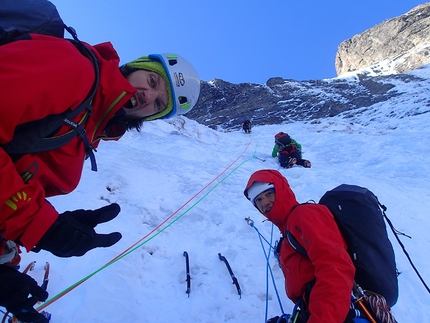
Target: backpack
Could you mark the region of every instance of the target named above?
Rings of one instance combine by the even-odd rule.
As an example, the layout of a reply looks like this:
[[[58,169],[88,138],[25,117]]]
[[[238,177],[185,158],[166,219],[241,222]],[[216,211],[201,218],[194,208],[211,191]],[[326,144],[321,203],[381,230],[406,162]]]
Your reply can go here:
[[[388,304],[392,306],[397,302],[398,294],[398,287],[397,272],[393,247],[388,237],[381,209],[386,209],[379,202],[376,196],[369,190],[363,187],[352,185],[343,184],[324,194],[318,203],[327,206],[333,215],[347,246],[347,251],[351,258],[356,269],[355,281],[361,288],[384,296]],[[307,257],[306,251],[298,242],[287,229],[286,236],[292,247],[301,254]]]
[[[301,144],[300,144],[295,140],[292,138],[287,134],[283,132],[279,132],[279,133],[275,135],[275,143],[278,147],[278,152],[282,151],[290,145],[293,144],[294,146],[301,156],[302,154],[301,150],[302,150]]]
[[[0,11],[0,32],[0,45],[2,45],[19,37],[25,34],[32,33],[50,35],[62,38],[64,37],[64,24],[58,13],[56,8],[50,1],[30,0],[2,0],[2,5]]]
[[[275,135],[275,142],[278,146],[278,151],[282,151],[286,146],[292,143],[292,141],[291,137],[287,134],[283,132],[280,132]]]
[[[71,141],[78,134],[83,140],[87,155],[91,160],[92,170],[96,171],[97,167],[93,150],[85,135],[84,125],[92,110],[91,104],[99,83],[99,71],[98,60],[90,49],[79,40],[74,29],[64,24],[56,8],[52,3],[46,0],[1,0],[0,15],[0,46],[16,41],[32,39],[30,33],[35,33],[64,38],[64,29],[72,35],[73,39],[69,39],[79,50],[86,57],[93,63],[96,77],[89,95],[80,105],[73,110],[69,109],[63,113],[55,115],[50,115],[42,119],[29,122],[17,126],[13,137],[11,141],[1,146],[11,157],[14,163],[25,154],[52,150],[60,147]],[[72,130],[59,137],[54,134],[65,124],[69,125]],[[86,109],[86,115],[79,124],[71,120]]]

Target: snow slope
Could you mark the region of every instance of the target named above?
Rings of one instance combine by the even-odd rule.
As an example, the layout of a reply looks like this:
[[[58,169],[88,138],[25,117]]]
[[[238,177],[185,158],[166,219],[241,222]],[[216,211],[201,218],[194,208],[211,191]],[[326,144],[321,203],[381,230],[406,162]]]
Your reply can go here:
[[[265,168],[278,169],[287,177],[299,201],[318,200],[326,191],[344,183],[364,186],[373,191],[388,208],[387,214],[397,229],[411,235],[412,239],[401,239],[423,278],[430,284],[430,261],[427,253],[430,247],[429,227],[430,187],[429,109],[427,105],[428,89],[417,89],[410,83],[411,98],[402,102],[390,102],[362,110],[352,119],[337,117],[313,122],[278,125],[254,126],[250,136],[240,131],[225,133],[212,130],[186,118],[146,123],[141,133],[131,132],[118,142],[102,142],[96,155],[99,171],[95,173],[86,164],[80,186],[70,195],[49,199],[60,212],[79,208],[94,209],[115,202],[121,205],[122,211],[116,219],[99,227],[98,232],[120,231],[124,237],[113,247],[90,251],[84,257],[61,259],[43,251],[39,253],[23,253],[23,265],[35,259],[37,264],[31,275],[40,280],[45,260],[51,263],[51,277],[48,289],[50,297],[61,296],[45,309],[53,314],[52,322],[173,322],[178,323],[265,322],[267,296],[269,317],[281,314],[275,289],[266,283],[266,259],[256,231],[243,219],[250,217],[261,234],[268,240],[279,238],[279,232],[243,197],[243,189],[250,175],[256,170]],[[430,296],[419,280],[390,231],[399,271],[400,297],[393,310],[398,322],[430,322]],[[279,131],[285,131],[302,144],[305,158],[312,161],[312,168],[279,169],[277,160],[271,157],[274,135]],[[293,305],[285,296],[283,275],[272,256],[270,262],[284,312],[289,313]],[[228,259],[242,289],[242,298],[238,294],[225,265],[218,257],[219,252]],[[189,253],[191,272],[191,294],[187,297],[184,250]],[[106,267],[102,267],[133,245],[131,252]],[[81,280],[80,285],[61,297],[63,291]],[[413,72],[428,78],[428,68]],[[410,111],[420,108],[422,115],[410,116]]]

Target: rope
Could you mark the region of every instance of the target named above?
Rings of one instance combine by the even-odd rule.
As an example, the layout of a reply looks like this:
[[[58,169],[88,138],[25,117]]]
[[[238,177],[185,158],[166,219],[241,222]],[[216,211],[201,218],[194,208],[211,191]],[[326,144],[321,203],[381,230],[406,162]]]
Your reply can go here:
[[[269,245],[269,249],[266,255],[266,251],[264,248],[263,241],[262,243],[261,235],[259,235],[260,241],[260,245],[261,243],[262,247],[266,260],[266,288],[265,315],[265,322],[267,321],[268,317],[268,304],[269,284],[269,270],[271,270],[269,263],[269,258],[271,250],[271,244]],[[272,225],[271,236],[271,241],[272,243],[273,231],[273,227]]]
[[[266,260],[266,306],[265,321],[267,321],[268,315],[268,279],[268,274],[270,271],[270,275],[272,279],[272,283],[275,291],[280,309],[283,315],[285,315],[285,313],[283,309],[276,283],[274,277],[273,272],[270,265],[270,253],[272,249],[274,250],[272,243],[267,241],[255,226],[253,220],[252,220],[248,217],[249,218],[245,218],[245,219],[249,225],[253,228],[254,228],[258,235]],[[263,239],[269,246],[268,252],[267,253],[265,248],[264,248]],[[271,240],[272,242],[274,225],[272,223],[271,234]]]
[[[151,231],[139,240],[125,250],[107,263],[101,267],[59,293],[48,300],[36,309],[38,311],[42,310],[64,296],[83,283],[98,273],[142,246],[157,236],[186,214],[227,178],[243,164],[254,157],[251,157],[240,164],[235,168],[202,197],[177,218],[151,237],[148,237],[157,230],[188,204],[191,201],[195,198],[213,183],[233,165],[239,160],[249,147],[252,141],[252,137],[243,152],[227,167],[217,176],[194,195],[186,202],[162,222]]]
[[[1,323],[5,323],[7,318],[12,318],[12,316],[11,316],[9,311],[6,311],[6,312],[2,310],[0,310],[0,313],[1,311],[4,315],[2,320]]]
[[[399,234],[395,231],[399,232],[394,227],[391,221],[388,217],[385,212],[386,211],[386,207],[378,202],[383,211],[382,210],[383,215],[394,235],[397,241],[401,247],[408,260],[418,277],[428,293],[430,293],[430,289],[420,274],[418,270],[412,261],[412,260],[405,248],[399,237]]]
[[[384,297],[378,294],[367,291],[366,290],[366,294],[368,302],[371,308],[377,319],[382,323],[395,323],[397,322],[394,317],[391,310],[390,306],[387,303]]]

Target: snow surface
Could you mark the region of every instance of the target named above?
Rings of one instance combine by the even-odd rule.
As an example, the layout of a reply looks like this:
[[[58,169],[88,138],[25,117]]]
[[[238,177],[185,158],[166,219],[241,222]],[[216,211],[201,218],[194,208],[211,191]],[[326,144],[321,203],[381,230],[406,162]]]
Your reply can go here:
[[[98,232],[120,231],[124,236],[114,247],[92,250],[82,257],[60,259],[46,252],[23,254],[22,266],[33,260],[37,261],[36,267],[30,274],[40,281],[45,261],[51,262],[51,272],[48,290],[52,298],[79,282],[76,287],[45,308],[52,313],[52,322],[205,322],[265,322],[267,298],[268,317],[281,314],[276,291],[266,280],[266,259],[256,229],[268,240],[279,238],[279,232],[243,197],[243,190],[250,175],[258,169],[278,169],[289,181],[299,201],[317,200],[327,191],[343,183],[360,185],[371,189],[387,207],[387,214],[397,229],[410,235],[412,239],[400,238],[425,282],[430,285],[429,233],[430,185],[430,116],[428,104],[428,86],[419,88],[412,82],[402,85],[402,91],[413,93],[409,98],[376,105],[370,109],[363,109],[353,119],[345,119],[341,116],[317,121],[278,125],[254,126],[250,136],[241,131],[227,133],[215,131],[186,118],[146,123],[141,132],[129,132],[118,142],[103,142],[96,154],[99,171],[93,173],[87,160],[80,185],[70,195],[52,198],[50,202],[61,212],[80,208],[95,209],[114,202],[121,204],[122,211],[117,218],[97,228]],[[419,280],[390,230],[389,235],[395,250],[399,276],[400,296],[392,311],[399,322],[430,322],[430,295]],[[304,157],[312,161],[312,168],[279,169],[277,160],[271,157],[273,137],[278,131],[285,131],[303,145]],[[283,275],[272,255],[270,264],[284,312],[290,313],[293,305],[285,296]],[[228,259],[242,290],[240,298],[224,263],[218,257],[219,252]],[[185,250],[190,255],[191,293],[186,295]],[[430,79],[430,69],[420,69],[412,74]],[[246,216],[254,221],[255,229],[245,221]],[[410,117],[411,111],[420,111],[421,115]],[[125,256],[115,259],[131,247]]]

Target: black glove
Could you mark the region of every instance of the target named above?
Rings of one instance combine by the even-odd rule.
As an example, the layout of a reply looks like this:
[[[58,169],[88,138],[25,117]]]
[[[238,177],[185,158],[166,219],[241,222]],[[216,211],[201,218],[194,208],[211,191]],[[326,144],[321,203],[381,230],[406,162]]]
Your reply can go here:
[[[38,301],[44,301],[48,298],[48,293],[36,283],[34,279],[27,275],[22,273],[11,267],[0,265],[0,305],[4,307],[13,314],[20,320],[26,322],[37,322],[43,323],[48,322],[44,315],[36,311],[33,307]]]
[[[117,216],[120,211],[119,205],[114,203],[96,210],[84,210],[68,211],[61,214],[37,244],[33,251],[38,252],[42,249],[46,250],[59,257],[81,256],[91,249],[98,247],[107,247],[111,246],[120,240],[122,236],[119,232],[115,232],[108,234],[97,234],[94,229],[99,223],[108,222]]]
[[[266,323],[287,323],[286,319],[285,318],[281,318],[281,320],[279,320],[279,316],[275,316],[275,317],[269,319],[269,321],[268,319]]]

